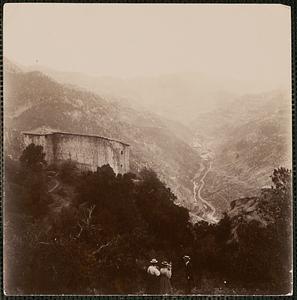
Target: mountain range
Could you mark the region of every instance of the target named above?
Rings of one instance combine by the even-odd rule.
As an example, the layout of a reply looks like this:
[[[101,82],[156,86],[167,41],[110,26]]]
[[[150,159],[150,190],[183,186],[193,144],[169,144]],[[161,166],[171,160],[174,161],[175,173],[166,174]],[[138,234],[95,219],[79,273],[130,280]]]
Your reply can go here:
[[[191,210],[195,207],[192,180],[200,169],[202,156],[206,154],[212,159],[212,167],[205,179],[205,187],[201,192],[202,196],[215,206],[218,214],[228,210],[231,200],[245,196],[253,197],[264,186],[270,183],[270,176],[275,167],[284,166],[291,168],[291,109],[290,96],[279,90],[254,94],[240,94],[236,88],[231,92],[217,82],[204,77],[200,74],[173,74],[150,78],[121,79],[106,77],[95,77],[77,73],[58,72],[44,67],[24,67],[13,63],[5,59],[4,71],[5,125],[6,148],[12,153],[18,153],[19,149],[17,145],[20,141],[20,132],[24,130],[34,130],[45,127],[66,131],[103,135],[122,140],[131,145],[131,171],[136,172],[145,166],[154,169],[165,183],[171,188],[178,198],[177,202]]]

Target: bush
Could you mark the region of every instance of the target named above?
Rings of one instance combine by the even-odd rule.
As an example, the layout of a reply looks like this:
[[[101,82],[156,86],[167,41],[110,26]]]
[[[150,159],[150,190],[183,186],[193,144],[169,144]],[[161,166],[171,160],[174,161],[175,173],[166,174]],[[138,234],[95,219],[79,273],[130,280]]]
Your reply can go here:
[[[43,147],[39,145],[36,146],[36,145],[32,143],[26,147],[23,152],[20,158],[20,161],[23,168],[29,170],[36,171],[40,171],[46,163],[45,160],[45,154],[43,151]]]
[[[44,154],[42,146],[38,146],[31,144],[25,148],[21,156],[18,164],[10,159],[6,159],[6,175],[7,173],[6,189],[7,193],[6,198],[6,205],[15,211],[39,218],[40,218],[47,212],[47,204],[51,201],[47,191],[47,175],[46,177]]]
[[[70,184],[75,182],[78,178],[79,174],[79,171],[76,165],[73,161],[69,160],[60,165],[59,168],[59,175],[62,181],[62,182]]]

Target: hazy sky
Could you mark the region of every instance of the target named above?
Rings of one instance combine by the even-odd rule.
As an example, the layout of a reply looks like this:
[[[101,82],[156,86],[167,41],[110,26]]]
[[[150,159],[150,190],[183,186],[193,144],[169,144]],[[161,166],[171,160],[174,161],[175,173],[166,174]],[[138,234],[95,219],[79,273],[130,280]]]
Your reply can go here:
[[[290,83],[290,65],[291,61],[290,42],[290,8],[282,5],[239,5],[163,4],[38,4],[4,4],[4,56],[24,65],[40,64],[57,70],[81,72],[90,74],[107,75],[126,77],[159,75],[163,73],[182,72],[200,72],[212,77],[269,82],[272,87]]]

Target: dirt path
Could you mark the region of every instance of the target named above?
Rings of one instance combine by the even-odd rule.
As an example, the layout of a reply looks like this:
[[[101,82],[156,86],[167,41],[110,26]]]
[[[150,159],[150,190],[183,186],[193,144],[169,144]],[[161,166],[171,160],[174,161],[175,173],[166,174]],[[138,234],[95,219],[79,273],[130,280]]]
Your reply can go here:
[[[52,173],[48,175],[51,181],[51,185],[48,189],[48,193],[51,193],[55,191],[60,185],[60,183],[58,179],[57,178],[59,174],[58,172],[52,172]]]
[[[54,191],[60,186],[60,182],[55,178],[53,178],[54,184],[54,186],[48,190],[48,193],[52,193]]]

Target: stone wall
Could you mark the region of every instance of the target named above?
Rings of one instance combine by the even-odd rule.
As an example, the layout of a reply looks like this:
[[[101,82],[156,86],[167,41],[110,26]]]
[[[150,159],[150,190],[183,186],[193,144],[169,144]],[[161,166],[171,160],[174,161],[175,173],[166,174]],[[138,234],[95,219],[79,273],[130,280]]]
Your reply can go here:
[[[76,161],[81,169],[88,169],[92,171],[96,171],[98,167],[107,164],[111,166],[116,174],[119,173],[123,174],[129,172],[129,150],[127,146],[119,142],[94,136],[72,135],[60,133],[55,133],[53,136],[53,150],[56,163],[57,162],[68,160]]]
[[[98,167],[107,164],[111,166],[116,174],[120,173],[123,174],[129,172],[129,146],[123,143],[114,140],[96,136],[82,135],[56,132],[54,133],[45,135],[29,134],[24,133],[24,142],[26,147],[31,143],[43,146],[48,163],[54,163],[58,164],[68,160],[74,161],[81,170],[87,170],[96,171]]]

